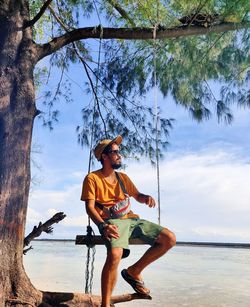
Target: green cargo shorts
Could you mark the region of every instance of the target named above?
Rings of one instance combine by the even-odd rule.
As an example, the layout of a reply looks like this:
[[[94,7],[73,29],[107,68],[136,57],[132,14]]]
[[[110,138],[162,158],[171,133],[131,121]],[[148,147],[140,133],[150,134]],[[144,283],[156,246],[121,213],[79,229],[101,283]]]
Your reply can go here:
[[[153,245],[156,239],[159,234],[163,229],[163,227],[159,225],[143,219],[137,218],[131,218],[127,219],[111,219],[105,220],[108,222],[117,226],[119,233],[119,239],[112,238],[106,241],[106,246],[109,250],[114,247],[118,247],[123,248],[123,253],[122,258],[128,257],[130,253],[129,246],[129,238],[136,238],[140,239],[145,242],[145,244]]]

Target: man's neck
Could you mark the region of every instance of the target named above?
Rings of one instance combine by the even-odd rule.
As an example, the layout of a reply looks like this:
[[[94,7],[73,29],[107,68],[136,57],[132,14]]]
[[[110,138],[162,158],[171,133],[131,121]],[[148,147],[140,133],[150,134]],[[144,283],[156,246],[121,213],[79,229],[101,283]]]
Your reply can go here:
[[[111,167],[103,166],[101,170],[104,176],[107,177],[114,177],[115,175],[115,170]]]

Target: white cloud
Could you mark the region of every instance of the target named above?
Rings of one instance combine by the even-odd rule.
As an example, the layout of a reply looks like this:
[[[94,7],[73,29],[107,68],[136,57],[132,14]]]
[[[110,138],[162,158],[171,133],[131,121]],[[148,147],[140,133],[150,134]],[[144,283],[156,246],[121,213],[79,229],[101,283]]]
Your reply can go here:
[[[216,202],[222,208],[239,211],[249,210],[249,203],[250,191],[248,188],[250,184],[250,165],[244,162],[237,161],[234,156],[228,155],[224,152],[201,152],[201,153],[182,155],[184,156],[171,157],[163,162],[160,167],[160,178],[162,195],[162,201],[166,198],[172,202],[178,202],[180,199],[186,203],[198,204],[203,203],[212,205]],[[128,173],[142,192],[155,194],[156,190],[156,174],[154,169],[147,164],[136,164],[128,168]]]
[[[56,209],[52,208],[51,208],[47,210],[47,215],[51,217],[55,215],[58,211]]]
[[[77,180],[79,180],[81,182],[83,180],[83,176],[84,176],[83,172],[79,171],[76,171],[72,172],[70,176],[74,179]]]
[[[81,183],[77,184],[67,184],[63,183],[64,179],[65,178],[61,178],[61,188],[41,189],[34,190],[30,198],[30,202],[32,205],[32,207],[48,209],[50,209],[51,206],[57,210],[62,210],[59,208],[69,208],[80,202],[81,188]]]
[[[224,237],[238,237],[244,240],[249,241],[250,239],[250,234],[249,229],[237,227],[238,228],[230,227],[216,227],[212,228],[205,226],[203,227],[199,227],[191,229],[192,232],[200,236],[205,236]]]
[[[37,224],[41,221],[44,222],[53,216],[56,212],[64,212],[66,215],[65,219],[59,223],[60,227],[55,225],[53,238],[61,237],[61,233],[63,232],[62,227],[67,227],[68,231],[70,227],[78,227],[86,225],[87,221],[87,217],[85,212],[84,203],[80,201],[81,187],[81,182],[71,184],[71,182],[67,183],[64,182],[65,178],[61,177],[61,182],[60,189],[53,187],[50,189],[41,187],[40,185],[39,189],[34,190],[30,197],[29,204],[29,208],[27,220],[27,228],[30,228],[32,225]]]
[[[27,218],[28,222],[34,224],[40,221],[42,221],[40,220],[44,217],[41,214],[32,208],[30,207],[28,207],[27,216]]]
[[[177,232],[180,239],[184,238],[188,239],[188,235],[200,240],[208,238],[221,239],[229,241],[232,236],[237,240],[241,240],[249,238],[250,230],[250,207],[249,203],[250,195],[250,165],[245,161],[239,159],[234,155],[234,151],[228,152],[217,150],[213,148],[194,153],[188,153],[176,156],[171,155],[160,165],[161,197],[161,210],[163,223]],[[157,186],[156,185],[156,171],[146,163],[142,163],[129,166],[127,171],[142,193],[149,193],[156,197]],[[157,220],[156,214],[147,211],[147,218]]]
[[[86,224],[87,218],[86,213],[85,215],[75,216],[70,216],[66,218],[65,219],[62,223],[62,225],[69,227],[80,227]]]

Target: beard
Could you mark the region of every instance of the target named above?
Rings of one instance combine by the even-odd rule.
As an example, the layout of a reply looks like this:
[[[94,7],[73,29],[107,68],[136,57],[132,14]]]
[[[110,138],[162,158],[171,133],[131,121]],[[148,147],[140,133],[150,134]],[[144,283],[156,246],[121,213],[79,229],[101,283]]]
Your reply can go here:
[[[114,170],[119,169],[122,165],[122,163],[120,162],[118,163],[114,163],[111,165]]]

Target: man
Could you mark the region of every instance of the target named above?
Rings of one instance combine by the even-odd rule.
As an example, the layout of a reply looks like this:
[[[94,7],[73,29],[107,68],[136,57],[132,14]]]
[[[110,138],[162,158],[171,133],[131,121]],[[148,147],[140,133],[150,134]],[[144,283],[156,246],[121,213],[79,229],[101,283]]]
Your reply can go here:
[[[140,193],[126,174],[114,170],[121,167],[121,155],[119,149],[122,140],[122,136],[118,136],[112,140],[105,139],[99,142],[94,150],[94,154],[98,161],[102,162],[102,168],[87,175],[84,179],[81,200],[86,202],[86,210],[91,219],[98,227],[101,234],[106,239],[107,253],[107,257],[102,272],[101,282],[102,300],[102,307],[109,307],[111,295],[117,279],[117,271],[121,258],[127,257],[129,253],[128,243],[129,237],[138,238],[152,245],[138,261],[121,272],[122,276],[133,288],[136,292],[147,295],[150,291],[146,288],[141,276],[143,269],[163,255],[176,244],[175,235],[168,229],[140,218],[130,210],[129,196],[131,196],[139,202],[147,205],[151,208],[155,208],[155,201],[151,196]]]

